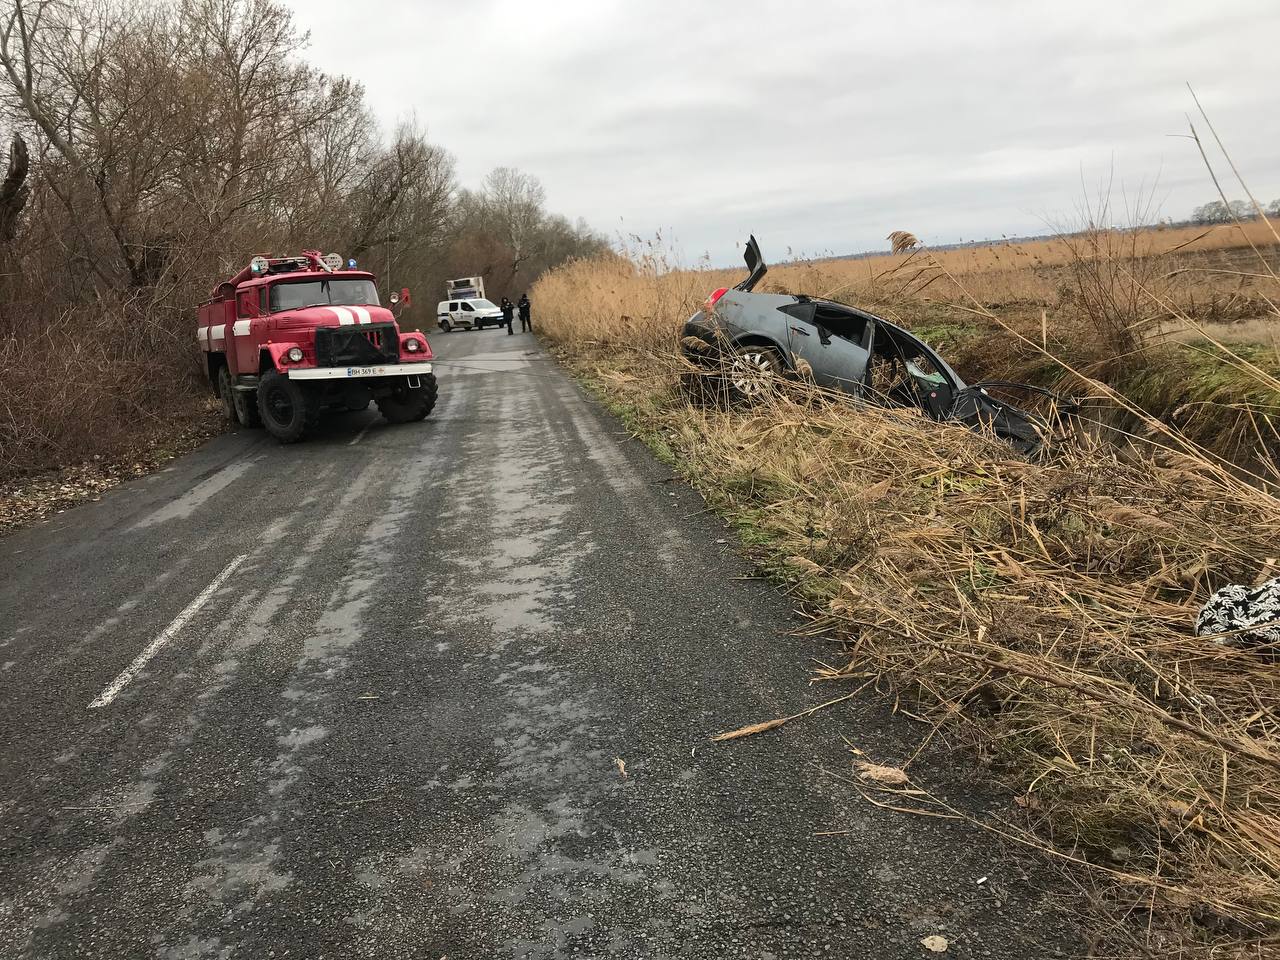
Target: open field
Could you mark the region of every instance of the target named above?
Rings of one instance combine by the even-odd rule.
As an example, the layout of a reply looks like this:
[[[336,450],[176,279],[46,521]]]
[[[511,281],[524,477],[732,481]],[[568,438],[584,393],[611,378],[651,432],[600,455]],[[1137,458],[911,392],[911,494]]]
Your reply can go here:
[[[1145,256],[1162,256],[1177,252],[1208,254],[1247,249],[1250,242],[1261,247],[1273,245],[1278,242],[1270,222],[1255,220],[1237,226],[1229,224],[1142,228],[1136,231],[1110,231],[1120,243],[1128,235],[1135,241],[1135,249]],[[1002,241],[934,251],[933,257],[954,275],[1066,266],[1073,261],[1079,237],[1064,236],[1028,241]],[[897,268],[902,259],[901,255],[881,255],[843,261],[822,261],[860,266],[869,278]]]
[[[1048,308],[1062,313],[1080,292],[1076,280],[1085,263],[1104,263],[1140,314],[1139,321],[1168,315],[1137,287],[1169,300],[1203,323],[1275,316],[1266,301],[1274,279],[1260,263],[1262,257],[1273,271],[1280,271],[1280,242],[1272,222],[1252,221],[1237,225],[1093,231],[1022,243],[1007,242],[938,251],[912,251],[850,259],[829,259],[772,264],[763,289],[798,292],[850,302],[862,297],[881,305],[894,302],[957,304],[963,309],[971,298],[1016,317],[1020,308]],[[630,252],[628,262],[646,278],[661,276],[664,296],[688,296],[691,307],[714,288],[741,280],[742,269],[684,270],[669,261],[660,245],[639,243]],[[634,315],[636,303],[612,302],[606,294],[599,305],[605,317]],[[598,277],[602,283],[613,284],[631,268],[619,263],[620,273]],[[766,237],[761,243],[767,260],[770,254]],[[661,326],[665,318],[648,317]]]
[[[1128,435],[1122,446],[1086,434],[1033,464],[984,439],[908,412],[859,409],[803,389],[751,411],[689,406],[678,389],[677,330],[711,290],[743,275],[667,270],[660,250],[573,264],[549,274],[534,290],[542,327],[565,357],[714,507],[738,524],[745,547],[763,569],[786,582],[812,624],[814,680],[837,692],[871,680],[897,692],[902,710],[923,720],[920,739],[960,742],[1008,788],[1009,808],[988,827],[1051,850],[1076,872],[1096,906],[1099,951],[1156,956],[1255,957],[1280,946],[1280,678],[1272,658],[1193,637],[1195,614],[1213,589],[1275,577],[1280,509],[1274,486],[1274,415],[1280,406],[1272,306],[1280,284],[1221,237],[1200,251],[1168,243],[1148,255],[1133,255],[1133,243],[1155,243],[1157,232],[1115,240],[1117,235],[1076,238],[1077,252],[1054,264],[1026,265],[1030,253],[997,270],[973,250],[968,268],[920,253],[877,268],[857,260],[781,266],[765,279],[773,287],[858,302],[912,326],[953,355],[966,377],[1018,375],[1096,397]],[[947,798],[912,780],[904,792],[869,799],[933,815],[953,815]],[[1211,333],[1229,327],[1248,332],[1249,346],[1233,346]],[[1225,257],[1233,273],[1209,273]]]
[[[1115,260],[1140,267],[1131,278],[1191,309],[1201,320],[1232,320],[1268,314],[1258,286],[1273,279],[1260,270],[1259,251],[1274,270],[1280,269],[1280,245],[1271,222],[1252,221],[1239,225],[1155,228],[1132,231],[1102,230],[1022,243],[1004,242],[928,252],[927,258],[918,251],[850,259],[828,259],[782,263],[770,267],[769,288],[852,302],[854,298],[906,298],[920,302],[978,300],[988,306],[1017,312],[1017,308],[1061,308],[1073,293],[1073,280],[1082,260]],[[740,278],[737,269],[700,272],[708,289]],[[766,237],[762,242],[766,259],[769,255]]]
[[[1280,250],[1266,224],[1246,223],[1242,227],[1083,233],[1006,250],[914,251],[893,257],[783,264],[772,267],[759,289],[807,294],[857,304],[913,330],[940,349],[968,381],[1015,379],[1086,397],[1117,389],[1147,413],[1175,426],[1191,440],[1230,460],[1272,463],[1279,438],[1280,399],[1255,372],[1280,373],[1280,320],[1275,309]],[[679,324],[697,309],[711,290],[740,281],[741,270],[692,271],[673,268],[659,247],[640,245],[625,258],[576,265],[545,278],[539,285],[542,307],[582,339],[609,349],[675,349]],[[1128,429],[1139,425],[1124,416],[1112,424]],[[1067,376],[1064,363],[1084,376]]]

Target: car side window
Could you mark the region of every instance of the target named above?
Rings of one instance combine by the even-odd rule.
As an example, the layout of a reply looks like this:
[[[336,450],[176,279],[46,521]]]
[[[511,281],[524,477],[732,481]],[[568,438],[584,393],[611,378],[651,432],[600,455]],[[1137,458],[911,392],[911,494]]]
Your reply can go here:
[[[474,312],[473,306],[469,303],[463,302],[461,306],[463,311],[468,312]]]
[[[451,311],[455,311],[459,309],[458,302],[450,302],[448,308]]]
[[[865,319],[857,315],[844,311],[823,306],[819,306],[814,314],[813,323],[833,335],[860,346],[865,343],[867,323]]]
[[[815,307],[813,303],[801,302],[800,303],[790,304],[779,307],[779,311],[808,324],[813,324],[813,319]]]

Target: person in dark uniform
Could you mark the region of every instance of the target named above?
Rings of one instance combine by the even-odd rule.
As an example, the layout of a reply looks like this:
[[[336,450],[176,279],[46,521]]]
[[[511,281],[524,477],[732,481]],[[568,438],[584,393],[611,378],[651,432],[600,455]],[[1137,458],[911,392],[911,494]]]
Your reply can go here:
[[[531,304],[526,293],[522,295],[517,305],[520,319],[522,332],[531,331],[532,327],[531,320]]]
[[[513,331],[512,327],[514,315],[514,305],[505,295],[502,299],[500,306],[502,312],[503,320],[507,330],[508,335],[513,335]]]

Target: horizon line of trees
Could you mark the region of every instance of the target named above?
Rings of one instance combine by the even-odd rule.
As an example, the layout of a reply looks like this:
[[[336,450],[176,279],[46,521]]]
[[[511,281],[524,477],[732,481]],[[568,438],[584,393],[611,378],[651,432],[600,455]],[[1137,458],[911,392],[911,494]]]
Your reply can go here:
[[[1219,199],[1201,205],[1195,208],[1191,215],[1191,222],[1203,224],[1228,223],[1238,220],[1249,220],[1258,219],[1258,212],[1252,203],[1241,200],[1223,201]],[[1268,218],[1280,218],[1280,198],[1264,206],[1263,211]]]

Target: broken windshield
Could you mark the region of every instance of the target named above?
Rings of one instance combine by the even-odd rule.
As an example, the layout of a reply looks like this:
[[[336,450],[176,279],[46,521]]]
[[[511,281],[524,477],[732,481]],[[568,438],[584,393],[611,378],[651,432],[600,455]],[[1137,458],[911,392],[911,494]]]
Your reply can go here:
[[[913,377],[919,381],[939,385],[946,384],[946,378],[940,373],[932,370],[932,364],[923,356],[919,357],[930,370],[924,369],[914,361],[906,360],[906,368]]]
[[[305,308],[311,306],[340,305],[348,306],[379,305],[377,290],[373,280],[362,278],[327,278],[314,280],[277,282],[270,287],[269,309],[273,312]]]

